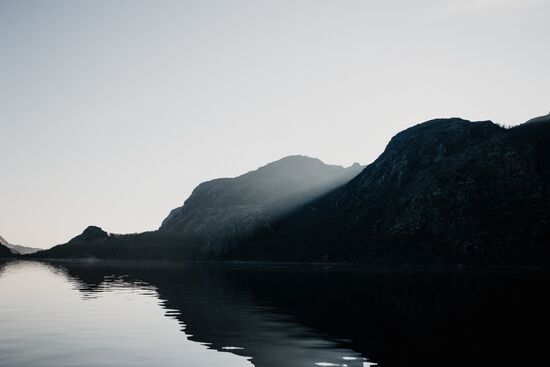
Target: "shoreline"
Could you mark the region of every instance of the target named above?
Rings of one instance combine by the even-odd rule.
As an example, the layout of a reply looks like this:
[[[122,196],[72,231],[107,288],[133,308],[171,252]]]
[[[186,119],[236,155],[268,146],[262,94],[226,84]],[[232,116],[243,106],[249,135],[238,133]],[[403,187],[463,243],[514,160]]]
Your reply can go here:
[[[446,264],[392,264],[346,263],[294,262],[248,261],[193,261],[171,260],[149,260],[78,258],[65,259],[61,258],[36,258],[24,256],[13,258],[0,258],[1,262],[23,261],[62,264],[75,264],[91,266],[144,267],[154,268],[159,267],[211,267],[239,269],[281,270],[323,271],[346,272],[400,273],[461,273],[484,274],[550,274],[550,267],[539,265],[480,265]]]

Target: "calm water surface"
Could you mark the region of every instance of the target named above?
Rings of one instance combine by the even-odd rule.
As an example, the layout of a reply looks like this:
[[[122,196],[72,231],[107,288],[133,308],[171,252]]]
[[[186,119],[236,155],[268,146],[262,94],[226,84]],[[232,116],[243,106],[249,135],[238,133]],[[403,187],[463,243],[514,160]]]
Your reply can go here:
[[[547,275],[505,274],[372,273],[278,269],[267,269],[185,266],[89,264],[77,263],[54,264],[16,261],[0,263],[0,367],[55,366],[236,366],[278,367],[319,366],[468,366],[547,365],[547,334],[550,326]]]

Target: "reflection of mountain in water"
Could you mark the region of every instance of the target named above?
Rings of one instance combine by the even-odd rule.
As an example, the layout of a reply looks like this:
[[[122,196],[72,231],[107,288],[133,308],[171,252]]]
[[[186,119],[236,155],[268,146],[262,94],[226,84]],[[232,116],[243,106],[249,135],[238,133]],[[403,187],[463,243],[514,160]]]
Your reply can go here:
[[[235,272],[220,269],[214,270],[203,268],[177,268],[173,267],[159,268],[154,267],[137,269],[125,267],[68,265],[64,264],[63,268],[87,298],[93,297],[96,292],[107,291],[112,287],[120,286],[122,281],[131,287],[145,284],[140,279],[147,280],[149,288],[155,288],[167,311],[167,316],[176,317],[181,323],[190,340],[207,344],[210,348],[252,358],[252,362],[257,366],[313,366],[317,363],[346,364],[350,367],[363,365],[364,358],[359,354],[345,347],[343,343],[332,340],[318,333],[310,327],[298,323],[293,317],[274,308],[261,299],[257,301],[248,290],[235,288],[234,278],[225,276]]]
[[[447,366],[528,364],[543,357],[544,341],[536,337],[538,331],[546,330],[550,325],[546,310],[550,304],[540,290],[546,286],[548,278],[540,275],[357,273],[353,272],[237,269],[205,267],[124,267],[66,264],[62,267],[72,278],[77,279],[82,290],[87,294],[105,290],[122,282],[137,287],[154,287],[167,310],[167,316],[177,317],[192,340],[209,344],[211,348],[251,357],[251,362],[258,367],[295,366],[313,366],[317,363],[330,363],[350,366],[363,366],[363,355],[383,366],[443,365]]]

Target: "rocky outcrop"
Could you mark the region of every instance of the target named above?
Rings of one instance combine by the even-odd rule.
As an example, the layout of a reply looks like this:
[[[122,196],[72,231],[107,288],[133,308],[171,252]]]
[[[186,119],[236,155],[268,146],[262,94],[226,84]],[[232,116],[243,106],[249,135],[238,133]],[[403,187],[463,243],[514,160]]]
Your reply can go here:
[[[217,179],[200,184],[180,208],[174,209],[161,225],[160,232],[174,233],[191,235],[202,240],[201,251],[205,258],[220,256],[233,246],[245,240],[260,228],[269,228],[272,221],[346,183],[358,174],[364,168],[357,163],[348,168],[324,164],[321,160],[302,156],[289,156],[238,177]]]

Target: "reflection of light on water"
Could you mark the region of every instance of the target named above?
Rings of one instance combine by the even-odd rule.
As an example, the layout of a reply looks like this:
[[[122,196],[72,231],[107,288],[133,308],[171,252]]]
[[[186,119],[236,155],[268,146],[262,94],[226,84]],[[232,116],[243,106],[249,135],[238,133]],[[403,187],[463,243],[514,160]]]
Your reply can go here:
[[[348,364],[338,364],[326,362],[316,362],[315,365],[323,367],[339,366],[344,367],[348,367]],[[377,366],[378,364],[373,362],[369,362],[365,357],[363,362],[358,362],[362,367],[366,367]],[[343,360],[350,361],[354,361],[359,359],[355,357],[349,357],[345,356],[347,357],[342,357]],[[352,363],[351,367],[355,365]]]
[[[228,346],[222,347],[223,350],[241,350],[245,348],[240,347]]]
[[[188,367],[214,366],[235,367],[253,366],[248,358],[231,353],[219,353],[199,343],[189,340],[186,334],[181,333],[177,317],[181,313],[179,309],[166,306],[166,302],[160,299],[155,286],[139,281],[133,281],[127,276],[100,275],[95,271],[84,272],[84,279],[91,279],[90,283],[61,271],[52,271],[50,267],[41,263],[22,263],[4,267],[0,264],[0,366],[20,367],[29,366],[56,367],[63,365],[73,365],[76,358],[94,367],[120,367],[181,366],[183,360]]]
[[[178,310],[171,309],[167,309],[165,313],[165,316],[173,318],[176,318],[181,315],[181,312]]]

